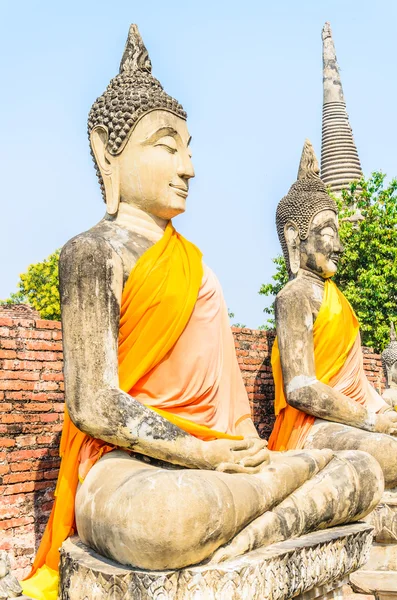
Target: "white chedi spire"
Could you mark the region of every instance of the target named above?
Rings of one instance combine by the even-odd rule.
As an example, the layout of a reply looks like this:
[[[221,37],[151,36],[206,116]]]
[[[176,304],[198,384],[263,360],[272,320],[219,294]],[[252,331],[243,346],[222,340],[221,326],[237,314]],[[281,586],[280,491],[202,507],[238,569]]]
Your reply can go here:
[[[338,192],[349,187],[350,183],[361,178],[363,173],[348,118],[340,76],[330,24],[326,22],[322,30],[323,50],[323,110],[322,131],[321,176],[324,183],[334,192]]]

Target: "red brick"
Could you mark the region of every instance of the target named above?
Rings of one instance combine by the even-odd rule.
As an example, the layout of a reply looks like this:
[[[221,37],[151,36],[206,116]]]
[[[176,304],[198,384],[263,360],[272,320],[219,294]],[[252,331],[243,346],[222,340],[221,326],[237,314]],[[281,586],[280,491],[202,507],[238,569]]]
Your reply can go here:
[[[61,329],[61,323],[57,321],[47,320],[36,320],[36,327],[39,329]]]
[[[53,331],[52,334],[52,338],[55,340],[62,340],[62,331]]]
[[[24,343],[26,350],[53,351],[62,351],[62,343],[54,341],[36,340],[29,340]]]
[[[3,475],[9,473],[10,469],[10,466],[7,464],[3,464],[5,465],[0,464],[0,475]]]
[[[6,370],[42,370],[42,362],[25,361],[21,361],[14,359],[16,360],[3,360],[3,368]]]
[[[17,441],[17,446],[20,447],[32,446],[36,444],[36,436],[32,435],[21,435],[23,436],[18,436]]]
[[[58,436],[53,434],[46,434],[48,435],[37,436],[37,444],[43,444],[50,445],[54,443],[58,438]]]
[[[64,399],[64,394],[62,393],[48,393],[46,396],[48,401],[49,400],[59,400],[63,401]]]
[[[57,391],[60,389],[60,385],[58,382],[54,381],[40,381],[36,382],[35,387],[34,389],[38,391]]]
[[[45,401],[50,399],[48,395],[42,392],[17,391],[19,392],[7,392],[7,400],[28,400],[41,401]]]
[[[10,318],[0,317],[0,326],[12,327],[14,324],[14,323],[13,319]]]
[[[29,402],[31,403],[24,405],[20,405],[23,407],[22,410],[30,411],[34,412],[41,411],[45,412],[50,411],[53,409],[53,404],[43,402],[37,403]]]
[[[46,381],[63,381],[63,373],[57,372],[53,373],[43,373],[41,376],[41,380]]]
[[[11,550],[13,547],[13,543],[12,535],[8,537],[2,534],[0,538],[0,550],[4,550],[7,551]],[[13,573],[15,576],[15,572],[13,569]]]
[[[0,370],[0,379],[12,379],[29,380],[31,381],[39,379],[40,375],[38,372],[33,371],[11,370]]]
[[[21,509],[19,505],[3,505],[3,501],[0,507],[0,520],[7,519],[9,519],[17,517],[20,515]],[[1,545],[0,548],[1,550]]]
[[[24,347],[22,341],[18,339],[0,338],[0,348],[8,350],[13,350]]]
[[[43,368],[43,369],[57,371],[62,371],[63,367],[63,362],[59,361],[61,360],[58,360],[50,362],[45,362],[41,363]]]
[[[15,472],[8,475],[4,475],[3,482],[5,485],[25,482],[29,482],[37,480],[43,480],[43,471],[33,471],[31,472]]]
[[[19,327],[16,332],[20,338],[29,339],[41,339],[48,340],[52,339],[53,335],[52,331],[47,330],[27,329]]]
[[[26,415],[14,414],[4,414],[2,417],[2,422],[5,423],[22,423],[26,420]]]
[[[11,447],[15,446],[16,442],[15,439],[2,437],[0,439],[0,448]]]
[[[0,412],[7,412],[11,410],[13,406],[12,404],[8,403],[1,402],[0,405]]]
[[[45,422],[51,422],[55,421],[59,419],[59,416],[56,412],[55,414],[51,413],[45,413],[40,415],[40,421]]]
[[[47,480],[53,480],[58,478],[58,473],[59,473],[58,469],[54,470],[44,472],[44,478]]]
[[[20,351],[16,353],[17,358],[23,360],[46,361],[58,361],[62,357],[62,353],[53,352],[47,351],[39,351]],[[7,356],[6,358],[13,358],[13,356]],[[1,353],[0,356],[1,359]]]
[[[12,350],[1,350],[0,348],[0,359],[12,359],[16,358],[16,352]]]
[[[8,453],[8,459],[10,462],[21,461],[32,458],[41,458],[49,455],[47,449],[36,449],[32,450],[31,449],[27,450],[19,450]]]
[[[19,461],[12,463],[11,463],[10,467],[12,472],[20,472],[25,471],[36,470],[40,469],[40,465],[42,464],[42,460],[32,460],[30,461]]]
[[[29,523],[32,523],[34,520],[33,516],[29,517],[24,517],[18,518],[8,519],[1,521],[0,522],[0,529],[5,529],[17,527],[23,525],[25,525]]]
[[[3,390],[16,390],[14,391],[23,390],[33,390],[35,386],[36,385],[32,382],[25,382],[18,380],[0,380],[0,389]]]

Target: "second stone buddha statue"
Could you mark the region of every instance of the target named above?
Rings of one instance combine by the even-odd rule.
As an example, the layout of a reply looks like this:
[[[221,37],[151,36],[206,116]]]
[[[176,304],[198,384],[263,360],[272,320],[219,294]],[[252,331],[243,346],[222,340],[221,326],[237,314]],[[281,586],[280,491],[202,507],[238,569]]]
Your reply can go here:
[[[351,306],[331,279],[336,272],[340,256],[343,250],[338,233],[338,210],[320,178],[318,164],[310,142],[305,143],[297,180],[278,205],[276,219],[278,233],[290,275],[290,281],[277,296],[275,304],[277,331],[277,339],[273,349],[272,364],[276,387],[275,405],[277,418],[269,443],[271,449],[278,450],[312,448],[330,448],[335,451],[344,450],[364,450],[376,458],[382,467],[387,489],[397,486],[397,414],[369,383],[364,372],[358,320]]]
[[[41,576],[56,579],[61,543],[73,532],[75,521],[80,539],[100,554],[120,563],[146,569],[178,569],[204,561],[219,561],[261,546],[321,528],[360,519],[376,505],[383,491],[383,476],[376,460],[364,452],[318,450],[283,453],[269,452],[257,433],[250,416],[250,407],[237,362],[227,310],[218,279],[202,261],[201,251],[175,231],[171,219],[184,212],[193,170],[185,111],[178,102],[166,94],[151,72],[151,63],[136,26],[131,26],[119,73],[91,108],[88,126],[91,147],[106,206],[106,215],[97,225],[66,243],[60,258],[60,282],[67,410],[61,445],[62,460],[55,505],[34,565],[32,581]]]

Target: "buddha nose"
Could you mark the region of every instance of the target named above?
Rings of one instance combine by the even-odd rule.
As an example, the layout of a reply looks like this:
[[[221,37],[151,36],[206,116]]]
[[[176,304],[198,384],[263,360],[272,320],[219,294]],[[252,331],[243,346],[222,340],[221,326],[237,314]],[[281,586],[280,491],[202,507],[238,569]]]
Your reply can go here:
[[[180,160],[177,171],[178,175],[183,179],[187,180],[194,177],[195,175],[194,169],[191,157],[188,152],[180,153]]]

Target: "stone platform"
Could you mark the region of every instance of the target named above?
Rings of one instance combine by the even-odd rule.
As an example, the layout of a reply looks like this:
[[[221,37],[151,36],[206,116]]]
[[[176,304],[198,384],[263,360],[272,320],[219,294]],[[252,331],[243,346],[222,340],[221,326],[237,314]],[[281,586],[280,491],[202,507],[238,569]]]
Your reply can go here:
[[[337,527],[314,533],[251,552],[244,556],[215,565],[201,565],[180,570],[158,571],[147,571],[119,565],[98,555],[82,543],[78,537],[69,538],[62,546],[60,567],[61,579],[59,600],[266,600],[287,600],[294,597],[305,600],[342,598],[342,587],[350,573],[360,568],[367,560],[372,541],[372,527],[365,523],[357,523],[352,525]]]
[[[351,583],[355,591],[374,594],[377,599],[382,600],[397,599],[397,489],[386,490],[380,502],[373,512],[368,515],[365,520],[374,527],[374,542],[369,555],[369,559],[362,569],[351,576]]]

